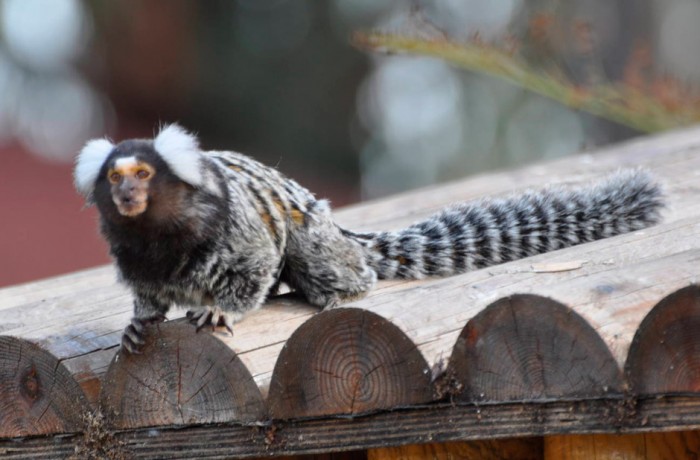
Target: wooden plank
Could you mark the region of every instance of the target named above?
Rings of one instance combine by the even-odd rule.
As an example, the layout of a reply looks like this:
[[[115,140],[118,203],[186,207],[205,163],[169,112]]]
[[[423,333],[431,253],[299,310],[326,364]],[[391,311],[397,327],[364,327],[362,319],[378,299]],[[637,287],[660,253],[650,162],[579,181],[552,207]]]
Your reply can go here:
[[[511,439],[458,442],[416,444],[401,446],[370,449],[367,456],[368,460],[402,460],[425,459],[446,460],[457,459],[502,460],[539,460],[543,458],[543,438],[515,438]]]
[[[367,460],[367,452],[363,450],[358,451],[354,451],[334,452],[314,454],[274,457],[280,460]],[[262,459],[267,457],[259,457]]]
[[[586,434],[580,435],[545,436],[544,460],[607,460],[612,458],[622,460],[647,460],[653,458],[647,456],[644,443],[644,434],[625,435],[617,434]]]
[[[594,434],[551,436],[545,437],[544,448],[544,460],[607,460],[612,458],[623,460],[657,460],[665,459],[674,460],[697,459],[700,454],[700,431],[681,431],[679,432],[669,432],[630,434]]]
[[[465,405],[455,404],[434,405],[383,412],[367,416],[318,418],[264,426],[245,426],[230,424],[183,426],[168,428],[128,430],[114,433],[115,441],[120,443],[119,448],[133,458],[224,458],[327,453],[421,443],[435,443],[579,433],[604,433],[613,428],[622,433],[641,433],[700,429],[700,397],[667,397],[635,400],[620,398],[523,403]],[[19,440],[0,440],[0,450],[6,458],[62,458],[72,454],[75,445],[81,442],[81,436],[30,438]]]

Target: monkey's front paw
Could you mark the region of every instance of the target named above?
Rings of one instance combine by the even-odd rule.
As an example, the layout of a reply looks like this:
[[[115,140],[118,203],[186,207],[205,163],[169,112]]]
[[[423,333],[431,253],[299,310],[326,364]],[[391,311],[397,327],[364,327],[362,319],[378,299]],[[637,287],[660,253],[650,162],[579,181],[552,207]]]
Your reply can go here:
[[[166,317],[161,312],[151,317],[143,318],[137,318],[135,317],[131,319],[131,324],[128,325],[124,331],[122,338],[121,346],[123,350],[131,354],[141,354],[141,349],[145,343],[144,334],[146,325],[165,321]]]
[[[195,311],[191,310],[187,312],[186,316],[192,324],[196,325],[196,331],[198,332],[206,326],[210,326],[213,331],[218,326],[224,326],[232,336],[234,319],[233,315],[220,309],[219,307],[205,307],[200,310]]]

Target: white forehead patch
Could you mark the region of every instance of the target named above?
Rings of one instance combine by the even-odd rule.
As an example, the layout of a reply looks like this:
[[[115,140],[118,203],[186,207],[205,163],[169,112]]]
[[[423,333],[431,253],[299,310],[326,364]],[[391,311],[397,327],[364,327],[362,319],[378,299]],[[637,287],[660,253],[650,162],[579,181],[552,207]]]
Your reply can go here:
[[[117,159],[115,162],[115,167],[120,169],[122,168],[127,169],[132,168],[138,165],[138,161],[135,157],[131,156],[132,157],[126,157]]]
[[[95,139],[86,143],[86,144],[77,156],[74,172],[74,184],[79,193],[82,193],[89,205],[92,201],[92,195],[97,177],[106,159],[115,147],[110,141],[103,139]]]

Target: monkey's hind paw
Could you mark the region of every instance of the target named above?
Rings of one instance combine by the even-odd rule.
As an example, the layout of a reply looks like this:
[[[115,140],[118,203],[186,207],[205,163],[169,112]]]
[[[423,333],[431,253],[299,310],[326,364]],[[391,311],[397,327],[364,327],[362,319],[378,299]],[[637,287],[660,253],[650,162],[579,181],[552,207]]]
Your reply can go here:
[[[131,354],[140,354],[142,353],[141,349],[145,343],[145,325],[163,322],[166,318],[163,313],[158,313],[152,317],[142,318],[135,317],[131,319],[131,323],[125,329],[122,338],[121,345],[121,349]]]
[[[218,307],[205,307],[200,310],[195,311],[191,310],[187,312],[186,316],[192,324],[196,325],[196,331],[198,332],[203,328],[207,326],[211,326],[212,332],[218,326],[225,327],[232,336],[233,334],[233,328],[234,318],[232,314],[224,311]]]

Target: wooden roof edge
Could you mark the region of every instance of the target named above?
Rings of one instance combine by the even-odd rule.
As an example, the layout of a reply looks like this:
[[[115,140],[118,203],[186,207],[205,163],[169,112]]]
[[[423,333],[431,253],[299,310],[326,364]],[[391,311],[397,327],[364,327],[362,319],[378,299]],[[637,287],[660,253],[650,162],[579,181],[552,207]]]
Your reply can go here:
[[[417,366],[403,375],[416,375],[428,365],[436,364],[441,352],[446,360],[462,329],[464,342],[483,335],[464,332],[469,323],[492,304],[534,294],[552,299],[579,315],[594,333],[584,332],[593,350],[598,349],[600,337],[613,357],[598,355],[581,369],[587,372],[604,369],[593,391],[574,401],[569,387],[552,399],[552,394],[539,390],[538,382],[520,383],[522,392],[485,394],[485,402],[475,385],[463,400],[455,396],[454,406],[431,402],[424,385],[417,394],[384,407],[351,403],[358,412],[371,407],[382,409],[370,415],[321,408],[314,413],[321,418],[281,422],[277,430],[297,431],[309,443],[297,451],[310,453],[325,448],[319,443],[313,444],[312,428],[318,420],[331,421],[333,426],[352,431],[352,437],[362,436],[360,429],[373,430],[370,420],[393,420],[395,425],[421,415],[468,417],[468,407],[483,420],[484,410],[495,419],[506,408],[525,410],[520,436],[571,429],[563,408],[573,410],[589,432],[645,431],[651,416],[658,422],[652,429],[685,429],[698,427],[695,373],[700,367],[700,357],[694,351],[700,324],[697,261],[700,255],[696,237],[700,228],[700,201],[694,173],[700,166],[700,130],[695,128],[610,148],[593,162],[588,154],[508,173],[498,173],[446,186],[450,197],[431,196],[428,204],[413,203],[421,214],[444,201],[461,195],[460,187],[468,188],[466,194],[486,194],[507,189],[492,178],[521,178],[517,185],[529,186],[547,173],[558,180],[571,172],[585,178],[639,157],[669,184],[670,214],[662,225],[623,236],[449,278],[405,283],[384,284],[373,294],[353,306],[382,317],[399,331],[392,340],[409,342],[419,350],[410,351]],[[105,374],[131,310],[129,294],[115,283],[112,268],[102,268],[0,290],[0,309],[16,320],[5,331],[52,353],[53,373],[64,366],[85,392],[89,403],[94,409]],[[276,300],[270,307],[254,313],[241,323],[234,338],[220,339],[226,346],[214,357],[230,361],[210,367],[216,372],[232,363],[236,353],[243,364],[233,373],[251,380],[266,372],[271,376],[283,345],[316,311]],[[227,372],[219,373],[212,388],[238,404],[230,407],[202,404],[197,411],[221,414],[202,427],[193,425],[195,418],[173,411],[177,426],[219,446],[214,438],[228,428],[258,440],[250,427],[228,423],[232,420],[260,421],[269,427],[265,394],[245,399],[225,385]],[[110,425],[128,444],[151,433],[178,433],[179,428],[136,428],[161,424],[162,420],[142,420],[134,426],[130,417],[123,424]],[[405,213],[418,191],[353,209],[370,210],[370,219],[386,219],[385,206],[407,203],[393,218],[398,222],[411,217]],[[529,265],[535,261],[550,263],[580,261],[582,267],[568,272],[535,273]],[[427,294],[436,302],[451,298],[452,310],[411,316],[406,310],[425,308]],[[31,366],[22,371],[27,388],[59,381],[50,377],[52,364],[45,379],[36,379]],[[597,426],[586,414],[589,407],[609,416],[623,403],[630,405],[620,413]],[[496,437],[509,435],[482,424],[474,427],[474,436]],[[487,382],[487,376],[472,376],[457,382],[462,385],[482,378],[482,388],[504,390]],[[275,452],[275,435],[263,430],[267,451]],[[332,310],[313,317],[333,326]],[[423,442],[431,431],[425,427],[426,433],[413,432],[413,442]],[[470,437],[472,432],[451,434],[445,423],[444,441],[451,436]],[[60,410],[39,411],[40,397],[33,410],[38,414],[61,414]],[[645,407],[646,422],[633,416],[638,407]],[[177,321],[161,325],[165,332],[181,327]],[[554,332],[567,330],[554,327],[548,337],[554,342],[561,338]],[[253,395],[269,382],[268,378],[249,391]],[[192,397],[203,387],[192,381]],[[190,337],[194,342],[210,340],[203,335]],[[8,366],[8,382],[18,373]],[[352,314],[372,319],[355,307]],[[46,437],[61,445],[63,436]],[[410,380],[426,385],[424,376]],[[122,388],[127,406],[131,394]],[[547,400],[532,401],[537,392]],[[530,320],[539,318],[536,310],[531,310]],[[27,447],[41,436],[21,443]],[[573,353],[568,359],[576,361],[581,354]],[[362,379],[348,375],[358,386]],[[671,412],[665,420],[660,414],[665,410]],[[490,321],[486,314],[481,319],[484,325]],[[582,331],[582,326],[573,324],[573,330]]]
[[[56,436],[37,436],[18,439],[0,439],[0,450],[5,458],[62,458],[78,452],[85,454],[92,451],[107,455],[119,454],[141,458],[194,458],[223,456],[254,457],[335,452],[433,442],[463,441],[563,434],[614,433],[632,433],[700,429],[700,397],[679,395],[660,397],[630,398],[622,395],[601,398],[530,402],[515,402],[486,404],[444,403],[416,406],[348,417],[319,417],[289,421],[273,421],[263,424],[242,424],[230,423],[202,424],[110,431],[96,424],[87,433]]]
[[[666,296],[646,315],[633,340],[623,374],[600,337],[585,320],[567,306],[547,298],[529,294],[517,294],[497,300],[467,322],[463,328],[446,367],[432,372],[413,342],[388,320],[361,308],[341,308],[319,313],[299,326],[279,356],[269,397],[263,398],[250,373],[235,353],[209,333],[193,334],[193,326],[177,320],[159,326],[158,334],[149,334],[143,355],[116,355],[103,378],[98,406],[105,415],[104,426],[112,430],[234,422],[266,425],[275,420],[355,418],[384,411],[400,414],[406,409],[445,409],[439,401],[448,399],[457,407],[496,407],[500,406],[545,407],[557,403],[617,403],[620,409],[614,417],[598,421],[600,431],[615,432],[637,409],[626,412],[625,404],[680,395],[700,397],[694,377],[700,369],[700,359],[693,353],[700,341],[695,331],[700,327],[700,285],[689,285]],[[82,428],[82,420],[91,408],[72,376],[53,355],[22,339],[0,336],[0,386],[9,388],[0,394],[0,407],[13,409],[0,411],[0,436],[12,437],[73,431]],[[77,398],[82,405],[77,408],[64,398]],[[37,415],[44,424],[40,426],[32,422]],[[39,414],[34,406],[45,407]]]

